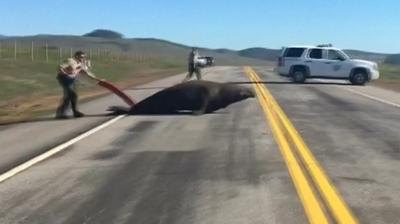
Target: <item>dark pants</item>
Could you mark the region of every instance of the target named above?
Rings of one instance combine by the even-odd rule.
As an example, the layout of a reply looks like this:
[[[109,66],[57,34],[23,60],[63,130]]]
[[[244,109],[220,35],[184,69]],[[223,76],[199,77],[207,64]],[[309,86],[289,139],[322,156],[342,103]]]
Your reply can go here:
[[[61,100],[59,107],[57,108],[56,115],[59,116],[64,116],[68,108],[70,103],[71,103],[72,110],[74,114],[78,111],[77,108],[77,101],[78,97],[76,92],[75,89],[75,78],[71,78],[66,75],[63,75],[59,74],[58,76],[57,74],[57,79],[63,89],[63,97]]]
[[[183,81],[186,81],[193,77],[193,73],[197,74],[196,75],[196,77],[199,81],[200,80],[202,79],[201,75],[201,71],[199,66],[195,65],[190,63],[188,66],[188,73],[186,77],[185,77]]]

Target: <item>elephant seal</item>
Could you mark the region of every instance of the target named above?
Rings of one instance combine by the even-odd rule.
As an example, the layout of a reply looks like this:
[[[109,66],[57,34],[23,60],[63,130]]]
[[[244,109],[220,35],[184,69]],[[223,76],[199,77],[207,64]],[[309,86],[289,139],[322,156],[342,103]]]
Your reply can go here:
[[[116,114],[173,114],[186,113],[190,112],[197,115],[214,112],[219,109],[224,108],[233,103],[255,96],[254,91],[250,88],[234,84],[226,83],[222,83],[200,80],[195,80],[178,84],[160,91],[139,102],[130,108],[114,107],[110,107],[109,110]]]

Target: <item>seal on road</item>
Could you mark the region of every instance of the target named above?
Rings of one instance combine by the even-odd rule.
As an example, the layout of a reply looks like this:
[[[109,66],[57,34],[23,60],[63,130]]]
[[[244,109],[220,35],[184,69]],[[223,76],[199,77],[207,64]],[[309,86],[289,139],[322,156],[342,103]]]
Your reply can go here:
[[[246,87],[235,84],[211,82],[211,81],[196,80],[178,84],[160,91],[139,102],[130,108],[114,107],[110,107],[109,110],[116,114],[176,114],[188,112],[198,115],[206,113],[211,113],[219,109],[224,108],[233,103],[256,96],[251,88]]]

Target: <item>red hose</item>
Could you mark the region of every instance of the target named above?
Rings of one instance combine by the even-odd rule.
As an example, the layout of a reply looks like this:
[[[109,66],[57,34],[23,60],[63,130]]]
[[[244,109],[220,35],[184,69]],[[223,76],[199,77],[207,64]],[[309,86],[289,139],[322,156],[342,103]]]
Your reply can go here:
[[[111,83],[107,81],[100,80],[97,84],[109,90],[118,96],[126,103],[130,106],[132,106],[136,104],[136,102],[122,91],[114,85]]]

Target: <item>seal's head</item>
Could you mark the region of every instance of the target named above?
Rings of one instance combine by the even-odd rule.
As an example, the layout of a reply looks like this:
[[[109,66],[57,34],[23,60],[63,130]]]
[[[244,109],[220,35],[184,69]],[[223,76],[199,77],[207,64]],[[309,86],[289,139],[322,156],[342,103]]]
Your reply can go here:
[[[222,96],[223,101],[228,104],[244,100],[248,98],[256,97],[254,91],[250,88],[243,86],[234,85],[228,84],[223,87],[221,96]]]
[[[236,91],[234,91],[232,95],[233,101],[237,101],[246,100],[244,99],[255,97],[255,93],[254,93],[253,89],[247,87],[241,86],[238,87],[240,88]]]
[[[255,94],[253,89],[245,87],[244,87],[240,90],[239,94],[242,99],[251,98],[255,97]]]

